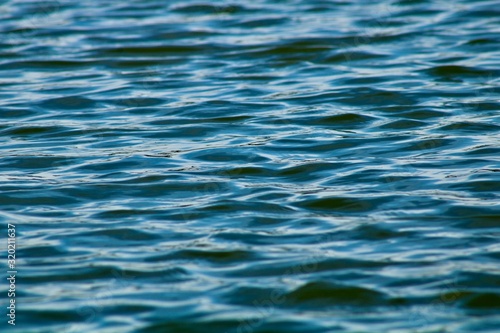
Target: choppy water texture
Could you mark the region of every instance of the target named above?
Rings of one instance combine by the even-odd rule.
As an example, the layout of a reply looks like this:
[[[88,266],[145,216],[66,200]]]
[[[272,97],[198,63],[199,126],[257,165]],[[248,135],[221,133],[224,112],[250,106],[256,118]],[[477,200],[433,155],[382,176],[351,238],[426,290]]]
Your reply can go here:
[[[3,225],[17,225],[17,326],[11,328],[4,313],[1,328],[18,332],[258,333],[288,332],[497,332],[500,325],[500,258],[499,141],[500,7],[498,1],[432,1],[406,0],[360,1],[295,0],[213,1],[9,1],[0,7],[0,140],[0,206]],[[6,253],[3,249],[1,293],[6,300]]]

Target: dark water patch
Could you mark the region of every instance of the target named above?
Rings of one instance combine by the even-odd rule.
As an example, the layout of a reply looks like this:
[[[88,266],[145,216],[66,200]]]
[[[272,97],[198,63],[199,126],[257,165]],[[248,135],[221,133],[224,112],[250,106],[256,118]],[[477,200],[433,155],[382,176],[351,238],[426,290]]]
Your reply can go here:
[[[118,268],[109,266],[93,266],[82,268],[69,267],[72,271],[66,271],[63,276],[57,270],[51,273],[25,279],[24,282],[28,284],[46,283],[50,282],[67,283],[74,281],[85,281],[90,282],[98,280],[103,280],[120,277],[127,277],[132,280],[142,278],[146,278],[155,280],[159,280],[167,282],[174,282],[185,281],[189,275],[188,271],[179,267],[165,268],[160,270],[154,269],[146,271],[132,270],[119,270]]]
[[[68,323],[69,322],[77,322],[81,320],[81,313],[76,310],[55,310],[39,309],[34,310],[26,310],[26,313],[21,316],[28,318],[32,318],[38,322],[42,323],[45,325],[49,324],[56,325],[62,322]]]
[[[341,168],[347,165],[343,163],[329,163],[313,162],[291,167],[285,168],[277,172],[276,176],[289,178],[288,179],[297,181],[301,178],[305,179],[314,178],[321,178],[322,174],[326,174],[336,169]]]
[[[207,15],[228,14],[237,14],[247,12],[251,10],[243,6],[238,5],[216,4],[215,5],[209,4],[186,4],[184,5],[178,5],[171,7],[171,11],[186,14],[203,14]]]
[[[336,102],[344,103],[345,104],[355,106],[378,105],[382,106],[395,105],[414,105],[417,103],[414,99],[407,95],[401,92],[391,91],[386,91],[370,88],[355,88],[344,93],[341,98],[337,99]]]
[[[311,333],[322,333],[328,331],[317,324],[302,320],[285,319],[269,321],[260,317],[254,318],[249,318],[245,320],[217,319],[198,320],[192,321],[192,324],[188,324],[189,319],[174,319],[155,325],[150,325],[139,331],[144,333],[146,332],[157,333],[171,330],[175,332],[198,333],[205,332],[209,330],[216,332],[241,333],[242,332],[268,333],[272,332]]]
[[[136,241],[144,241],[157,240],[162,238],[161,236],[154,234],[150,232],[142,231],[131,229],[119,228],[121,229],[110,229],[98,230],[90,232],[84,233],[86,235],[94,238],[99,237],[104,237],[117,240]]]
[[[307,121],[312,125],[340,126],[342,126],[342,128],[355,126],[363,126],[365,123],[375,119],[372,117],[356,114],[350,114],[340,114],[332,116],[322,118],[315,120],[311,120]]]
[[[437,149],[441,149],[454,144],[454,140],[450,139],[441,139],[436,138],[432,139],[427,139],[419,140],[408,145],[407,144],[406,150],[411,151],[415,151],[424,152],[430,150]]]
[[[476,192],[485,192],[492,193],[490,192],[500,191],[500,180],[495,180],[497,181],[491,180],[493,181],[470,181],[453,185],[450,187],[459,190],[471,191]]]
[[[329,307],[358,306],[365,307],[383,304],[384,298],[384,294],[376,291],[361,287],[356,287],[338,284],[325,281],[310,282],[300,287],[286,295],[287,301],[286,305],[305,307],[305,308],[316,307]]]
[[[195,321],[183,319],[177,320],[173,319],[168,321],[161,323],[149,325],[139,331],[145,333],[159,333],[169,331],[177,332],[196,333],[206,332],[208,330],[222,332],[235,332],[239,324],[239,320],[223,320]]]
[[[96,50],[101,56],[135,57],[158,57],[183,54],[190,54],[202,52],[212,52],[219,49],[209,45],[167,45],[169,46],[161,45],[156,45],[152,46],[139,46],[133,47],[131,46],[127,47],[104,49],[100,49]]]
[[[482,123],[470,122],[458,122],[460,123],[455,123],[444,126],[440,128],[440,130],[447,131],[452,131],[453,133],[470,132],[478,132],[482,133],[487,132],[496,132],[500,130],[500,126],[493,124]]]
[[[266,233],[252,234],[244,232],[221,232],[213,237],[223,242],[226,241],[235,241],[240,242],[244,244],[259,245],[270,245],[278,243],[282,244],[298,242],[299,244],[303,243],[307,243],[309,241],[318,241],[319,239],[318,235],[273,235],[268,232]]]
[[[490,44],[494,44],[498,43],[498,40],[494,39],[486,38],[480,38],[478,39],[474,39],[466,42],[466,45],[477,45]]]
[[[146,261],[155,262],[181,260],[186,261],[195,260],[199,261],[201,260],[223,265],[236,264],[241,261],[251,261],[256,259],[259,257],[255,253],[241,250],[225,251],[197,250],[191,249],[193,250],[182,250],[166,255],[156,256],[147,258]]]
[[[471,67],[462,66],[454,65],[447,65],[445,66],[438,66],[425,70],[425,72],[432,76],[442,77],[444,78],[475,77],[496,75],[495,71],[491,69],[483,69]]]
[[[293,209],[283,205],[279,205],[272,203],[259,202],[258,207],[255,207],[255,204],[251,202],[225,201],[221,200],[219,204],[207,206],[199,209],[203,212],[209,212],[225,214],[234,213],[240,213],[253,211],[257,211],[261,213],[282,214],[293,211]]]
[[[12,332],[226,332],[243,333],[298,332],[409,332],[426,331],[497,332],[498,284],[498,130],[497,1],[445,2],[410,0],[372,2],[312,0],[236,2],[171,1],[83,2],[9,2],[2,6],[0,102],[0,220],[16,225],[18,284],[18,323]]]
[[[351,148],[357,147],[363,144],[363,142],[357,139],[345,139],[343,140],[334,141],[331,143],[325,143],[327,144],[304,142],[308,144],[291,145],[289,144],[285,145],[281,142],[278,141],[275,145],[267,147],[266,146],[266,150],[276,151],[285,152],[283,151],[294,152],[303,152],[323,153],[327,152],[336,151],[339,153],[346,152]],[[287,141],[283,142],[287,144]]]
[[[14,119],[18,119],[22,118],[29,117],[36,115],[36,112],[33,110],[22,108],[15,108],[9,107],[7,108],[2,108],[0,111],[0,118],[9,119],[13,118]]]
[[[93,108],[97,105],[97,102],[91,99],[85,97],[79,96],[70,96],[64,97],[53,98],[45,100],[38,104],[39,107],[50,110],[77,110]]]
[[[64,256],[67,252],[63,249],[59,248],[55,246],[39,246],[37,247],[32,247],[27,249],[23,249],[19,251],[18,250],[19,255],[24,257],[25,258],[36,258],[51,257],[55,257]]]
[[[351,214],[367,212],[373,210],[387,200],[380,198],[368,198],[342,197],[330,197],[332,198],[311,199],[300,202],[296,205],[303,208],[315,211],[321,211],[344,214]]]
[[[271,297],[272,294],[274,299],[283,298],[284,291],[277,289],[262,287],[258,287],[242,286],[226,293],[225,295],[221,296],[221,301],[227,302],[235,305],[244,306],[254,306],[257,304],[265,304]],[[280,303],[281,305],[282,301],[282,299]]]
[[[65,131],[69,129],[61,126],[47,126],[35,127],[31,127],[25,126],[27,127],[14,127],[9,130],[0,132],[0,135],[6,135],[16,137],[21,137],[25,138],[31,136],[39,136],[44,134]]]
[[[179,182],[170,182],[158,184],[147,184],[139,186],[115,184],[99,184],[91,186],[66,187],[59,191],[68,197],[78,198],[88,200],[108,200],[114,198],[138,197],[149,198],[158,198],[162,197],[167,198],[173,198],[183,194],[186,198],[194,193],[203,194],[208,194],[212,191],[224,191],[228,189],[228,184],[221,182],[195,182],[191,183]]]
[[[254,117],[241,115],[242,116],[215,117],[217,118],[177,118],[165,120],[155,120],[146,124],[153,126],[183,125],[197,123],[229,123],[227,124],[241,123],[249,120]]]
[[[267,177],[271,177],[274,175],[274,171],[271,169],[255,167],[238,167],[234,168],[231,168],[220,171],[210,173],[217,176],[234,177],[249,177],[256,176]]]
[[[158,98],[145,98],[137,97],[135,98],[126,98],[113,101],[113,104],[122,106],[133,107],[143,107],[156,106],[164,103],[166,101]]]
[[[267,28],[274,25],[280,25],[289,22],[288,18],[281,17],[279,18],[270,18],[254,19],[250,20],[242,21],[237,24],[239,27],[246,28],[258,28],[260,27]]]
[[[399,130],[403,130],[408,129],[421,127],[427,125],[426,123],[418,121],[412,120],[398,120],[387,124],[380,126],[381,129]]]
[[[151,216],[159,212],[152,210],[145,210],[123,209],[117,210],[112,210],[100,212],[91,216],[96,219],[111,220],[135,219],[137,218]]]
[[[41,195],[38,190],[34,190],[30,191],[27,190],[23,191],[18,191],[11,193],[6,193],[0,194],[0,200],[5,208],[6,209],[10,210],[18,205],[22,205],[26,207],[33,206],[52,206],[57,205],[64,206],[69,205],[76,204],[80,201],[73,198],[64,196],[48,191]]]
[[[117,181],[116,183],[123,184],[139,184],[158,183],[171,179],[179,178],[160,174],[154,174],[146,175],[132,176],[128,174],[124,175],[128,178],[126,179]],[[106,179],[104,178],[114,178],[112,173],[107,175],[102,175],[98,178]],[[166,157],[162,155],[161,155],[160,157]]]
[[[499,219],[500,215],[496,206],[497,205],[489,205],[482,207],[476,207],[458,206],[458,205],[447,208],[449,209],[445,212],[451,216],[461,217],[456,223],[462,228],[468,229],[485,228],[497,228],[500,224]]]
[[[357,238],[367,240],[383,240],[387,239],[403,237],[407,237],[413,233],[407,232],[399,232],[385,227],[374,225],[363,225],[355,229],[346,233],[346,239],[350,233],[352,238]]]
[[[399,116],[406,118],[418,120],[423,120],[446,116],[446,113],[434,110],[418,110],[414,111],[404,112],[399,113],[401,112],[395,113]]]
[[[236,148],[230,154],[224,149],[206,149],[203,151],[183,154],[184,157],[191,160],[196,160],[208,162],[222,162],[226,163],[230,162],[237,163],[247,162],[258,163],[262,163],[270,160],[262,156],[250,153],[246,153],[242,149],[240,153]]]
[[[500,308],[500,293],[472,293],[474,294],[465,295],[466,300],[463,301],[461,305],[464,308],[474,310],[474,309],[487,310],[492,312],[496,309]]]

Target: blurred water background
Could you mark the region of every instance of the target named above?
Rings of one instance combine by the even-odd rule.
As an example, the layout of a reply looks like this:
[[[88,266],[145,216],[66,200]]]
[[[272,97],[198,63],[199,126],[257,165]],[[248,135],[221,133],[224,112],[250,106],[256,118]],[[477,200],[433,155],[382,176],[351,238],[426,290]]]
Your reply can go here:
[[[17,316],[14,328],[3,314],[2,331],[33,332],[313,333],[328,332],[498,332],[500,325],[500,144],[499,80],[500,66],[500,5],[499,1],[347,0],[162,1],[158,0],[42,1],[10,0],[0,5],[0,216],[5,240],[7,222],[17,226]],[[3,249],[1,294],[6,300],[6,253]]]

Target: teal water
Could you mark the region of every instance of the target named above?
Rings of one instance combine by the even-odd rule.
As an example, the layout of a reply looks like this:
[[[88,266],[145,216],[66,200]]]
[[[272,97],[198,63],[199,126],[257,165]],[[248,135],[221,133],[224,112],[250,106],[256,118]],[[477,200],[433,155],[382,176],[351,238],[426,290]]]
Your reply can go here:
[[[31,1],[11,0],[0,5],[0,215],[3,241],[7,239],[7,223],[16,227],[16,326],[10,326],[4,309],[0,331],[25,332],[243,333],[336,332],[363,333],[500,332],[500,88],[500,5],[498,1],[427,1],[423,0],[339,1],[317,0],[191,1],[129,0]],[[7,251],[0,260],[2,307],[7,307]]]

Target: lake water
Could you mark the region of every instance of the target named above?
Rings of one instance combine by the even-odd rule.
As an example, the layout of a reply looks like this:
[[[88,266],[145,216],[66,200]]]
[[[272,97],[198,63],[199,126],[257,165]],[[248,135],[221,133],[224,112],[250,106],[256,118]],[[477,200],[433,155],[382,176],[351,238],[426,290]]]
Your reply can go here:
[[[17,332],[258,333],[389,332],[393,333],[498,332],[500,325],[500,5],[498,1],[348,0],[161,1],[157,0],[9,1],[0,6],[0,214],[3,244],[7,243],[9,223],[16,232],[16,325],[9,324],[8,308],[2,316],[1,331]],[[4,247],[1,265],[2,308],[9,306],[7,253]]]

